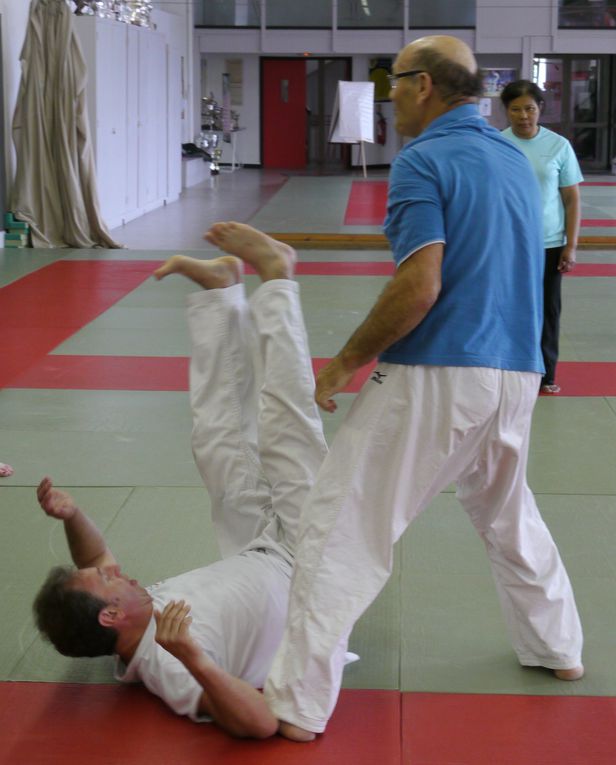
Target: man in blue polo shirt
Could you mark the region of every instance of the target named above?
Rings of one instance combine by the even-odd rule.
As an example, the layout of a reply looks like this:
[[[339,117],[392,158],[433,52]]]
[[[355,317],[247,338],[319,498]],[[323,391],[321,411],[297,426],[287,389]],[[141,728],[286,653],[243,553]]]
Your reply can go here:
[[[521,665],[551,668],[559,679],[572,680],[583,676],[581,628],[569,579],[525,479],[531,420],[543,366],[540,350],[542,315],[542,240],[539,189],[525,156],[479,116],[476,101],[481,92],[481,78],[471,50],[455,37],[435,36],[414,41],[398,55],[391,81],[397,131],[414,139],[403,148],[392,166],[385,228],[398,269],[369,314],[337,356],[318,376],[316,400],[327,412],[335,409],[334,395],[346,386],[358,368],[378,356],[380,364],[360,393],[337,434],[304,509],[286,630],[265,688],[266,699],[281,722],[281,734],[305,742],[324,729],[336,703],[348,636],[356,621],[382,588],[391,572],[393,545],[412,520],[453,480],[458,498],[485,543],[513,647]]]

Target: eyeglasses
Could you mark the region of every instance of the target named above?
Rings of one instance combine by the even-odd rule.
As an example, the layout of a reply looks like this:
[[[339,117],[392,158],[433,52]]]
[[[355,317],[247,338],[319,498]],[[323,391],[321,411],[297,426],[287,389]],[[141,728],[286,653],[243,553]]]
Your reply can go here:
[[[412,76],[425,72],[425,70],[420,70],[417,69],[399,73],[387,75],[389,83],[390,89],[395,89],[398,83],[397,81],[401,78]]]

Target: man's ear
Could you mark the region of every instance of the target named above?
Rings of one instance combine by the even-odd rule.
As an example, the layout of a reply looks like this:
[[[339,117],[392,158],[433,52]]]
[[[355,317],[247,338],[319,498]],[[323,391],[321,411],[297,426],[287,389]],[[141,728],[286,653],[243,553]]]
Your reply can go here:
[[[101,609],[98,615],[99,624],[105,627],[115,627],[124,615],[122,610],[113,605],[110,604]]]
[[[425,102],[431,95],[435,87],[431,76],[428,72],[423,72],[418,75],[420,82],[420,86],[418,94],[418,101],[421,103]]]

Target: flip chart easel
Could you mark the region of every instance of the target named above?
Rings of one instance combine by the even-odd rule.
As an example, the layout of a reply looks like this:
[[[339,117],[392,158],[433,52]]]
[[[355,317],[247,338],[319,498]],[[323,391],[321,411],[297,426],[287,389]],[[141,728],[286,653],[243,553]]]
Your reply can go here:
[[[374,82],[359,82],[339,81],[334,103],[329,139],[329,143],[338,143],[359,144],[364,179],[367,177],[367,173],[364,142],[374,143]]]

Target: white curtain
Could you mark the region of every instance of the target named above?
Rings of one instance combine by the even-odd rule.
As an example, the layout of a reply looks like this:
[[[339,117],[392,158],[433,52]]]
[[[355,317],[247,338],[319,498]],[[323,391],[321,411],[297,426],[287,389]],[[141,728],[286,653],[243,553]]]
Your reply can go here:
[[[73,27],[73,14],[64,0],[32,0],[26,38],[21,55],[22,75],[12,129],[17,155],[17,167],[10,208],[16,217],[30,224],[33,247],[117,248],[100,216],[93,154],[87,114],[86,93],[87,72],[81,49]]]

